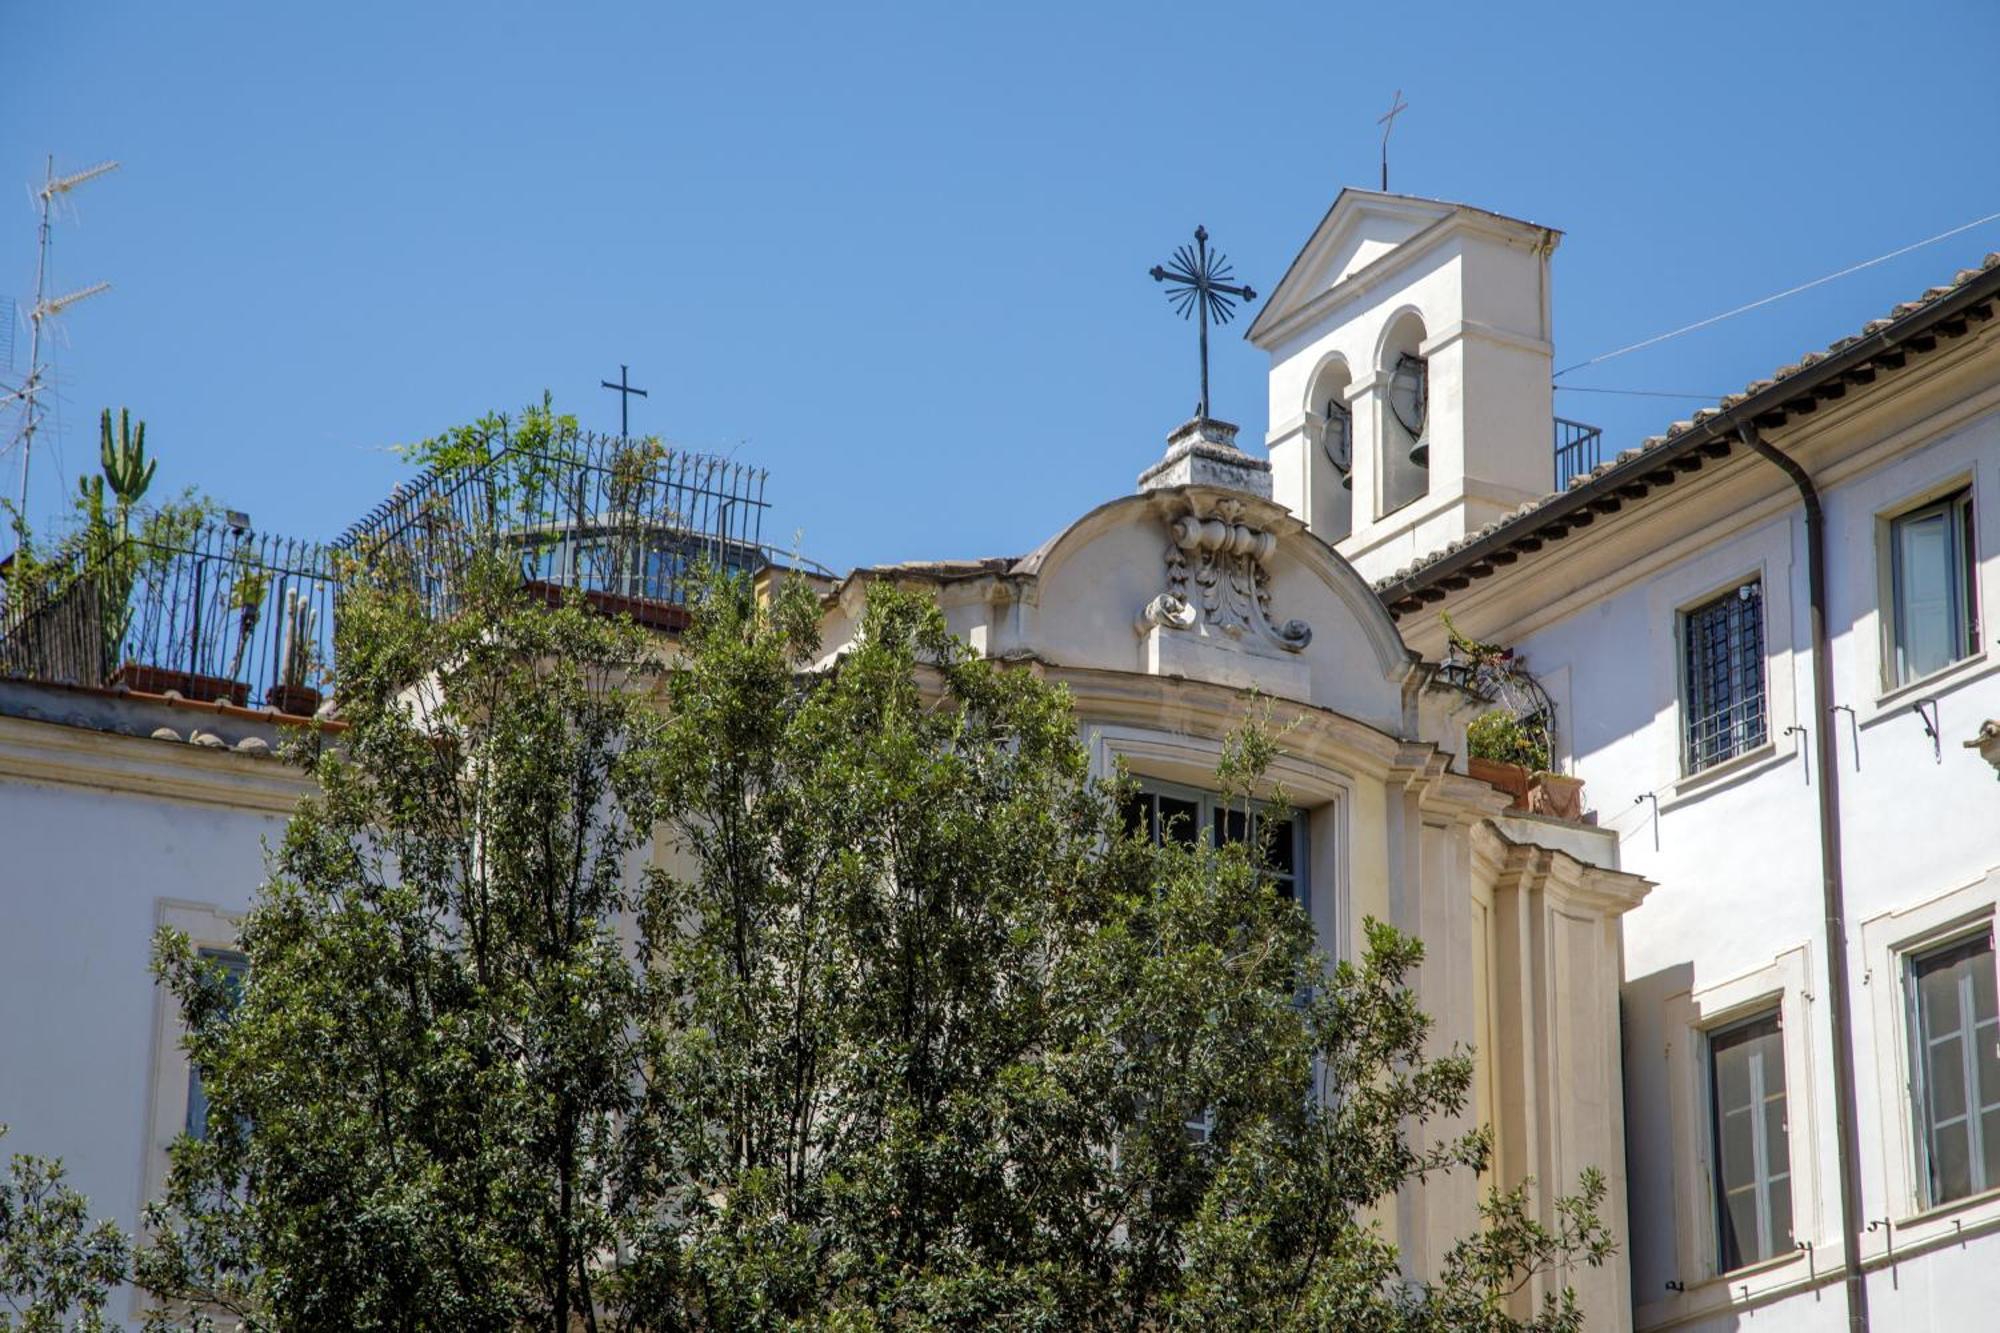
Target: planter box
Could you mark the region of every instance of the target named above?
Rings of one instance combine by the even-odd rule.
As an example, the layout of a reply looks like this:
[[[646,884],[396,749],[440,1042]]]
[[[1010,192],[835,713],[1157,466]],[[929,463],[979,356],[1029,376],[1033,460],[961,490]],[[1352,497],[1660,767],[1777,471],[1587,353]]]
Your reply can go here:
[[[124,686],[134,691],[161,694],[172,691],[189,700],[201,702],[226,702],[240,707],[247,706],[249,687],[241,682],[222,677],[186,671],[176,671],[128,661],[113,674],[109,683],[113,687]]]
[[[1535,775],[1529,793],[1529,809],[1534,813],[1571,821],[1582,821],[1584,817],[1582,795],[1584,783],[1582,779],[1550,773]]]
[[[653,599],[627,596],[603,591],[586,589],[583,593],[584,599],[593,611],[608,616],[629,615],[640,627],[670,633],[678,633],[689,624],[689,613],[679,604]],[[542,580],[529,580],[524,583],[526,593],[551,606],[561,606],[567,590],[564,586]]]
[[[304,686],[279,684],[271,686],[266,695],[266,703],[287,715],[310,717],[316,713],[322,701],[322,695],[318,690]]]
[[[1494,761],[1477,757],[1469,757],[1467,761],[1469,775],[1486,782],[1513,798],[1510,810],[1527,810],[1531,780],[1530,771],[1524,766],[1508,762]]]
[[[1514,798],[1507,812],[1525,812],[1571,821],[1584,821],[1582,794],[1584,784],[1582,779],[1551,773],[1532,773],[1523,765],[1468,756],[1468,774],[1486,782]]]

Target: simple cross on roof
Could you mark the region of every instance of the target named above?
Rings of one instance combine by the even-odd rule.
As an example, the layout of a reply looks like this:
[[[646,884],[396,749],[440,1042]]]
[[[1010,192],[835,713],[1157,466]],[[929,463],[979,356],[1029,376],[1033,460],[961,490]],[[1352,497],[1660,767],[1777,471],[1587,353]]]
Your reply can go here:
[[[615,384],[609,381],[601,381],[601,386],[621,393],[621,437],[629,437],[629,398],[634,395],[644,397],[649,396],[646,390],[630,386],[628,380],[628,367],[621,363],[621,380]]]
[[[1392,107],[1384,116],[1378,119],[1378,123],[1384,126],[1381,148],[1381,188],[1384,193],[1388,192],[1389,187],[1387,147],[1394,120],[1401,112],[1409,109],[1407,103],[1403,102],[1401,90],[1397,89],[1392,99]]]
[[[1200,362],[1200,395],[1196,420],[1210,419],[1208,360],[1208,324],[1225,324],[1233,317],[1236,300],[1253,301],[1257,293],[1247,285],[1232,285],[1233,271],[1225,255],[1207,249],[1208,234],[1203,226],[1196,227],[1194,246],[1183,244],[1176,249],[1170,265],[1156,265],[1149,271],[1155,281],[1169,284],[1165,295],[1184,319],[1193,314],[1199,328]]]

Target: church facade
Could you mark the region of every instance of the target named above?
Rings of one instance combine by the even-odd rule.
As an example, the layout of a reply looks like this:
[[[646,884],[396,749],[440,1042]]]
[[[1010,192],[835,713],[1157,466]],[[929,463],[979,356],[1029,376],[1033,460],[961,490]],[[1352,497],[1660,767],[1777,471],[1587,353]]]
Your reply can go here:
[[[1228,425],[1200,418],[1134,457],[1138,479],[1024,556],[875,566],[823,581],[825,653],[851,642],[868,588],[884,580],[927,588],[974,650],[1066,685],[1099,772],[1130,771],[1154,809],[1212,828],[1213,775],[1225,736],[1256,705],[1286,729],[1272,780],[1296,812],[1282,880],[1335,956],[1353,956],[1371,915],[1425,940],[1418,990],[1440,1042],[1478,1052],[1470,1122],[1492,1125],[1497,1153],[1487,1179],[1445,1178],[1400,1195],[1384,1219],[1416,1274],[1474,1224],[1481,1191],[1533,1178],[1542,1208],[1589,1166],[1605,1173],[1618,1256],[1607,1266],[1546,1276],[1580,1290],[1591,1328],[1843,1327],[1851,1275],[1882,1328],[1971,1327],[2000,1291],[2000,1039],[1991,920],[2000,896],[2000,727],[2000,685],[1979,611],[2000,595],[2000,558],[1979,509],[2000,490],[2000,266],[1979,269],[1634,451],[1560,477],[1550,381],[1550,229],[1457,205],[1349,190],[1322,221],[1248,332],[1271,359],[1268,458],[1239,447]],[[130,1227],[199,1105],[169,1000],[152,987],[146,949],[162,923],[225,957],[299,782],[271,753],[290,727],[338,727],[337,713],[171,688],[19,671],[0,683],[0,870],[9,929],[0,932],[0,993],[8,1012],[49,1017],[0,1025],[0,1110],[13,1150],[63,1156],[99,1211]],[[1541,729],[1553,778],[1513,791],[1468,738],[1494,716]],[[1495,695],[1467,652],[1497,645],[1530,702]],[[592,599],[642,610],[659,591],[629,572]],[[1808,541],[1803,488],[1772,452],[1798,463],[1820,516]]]

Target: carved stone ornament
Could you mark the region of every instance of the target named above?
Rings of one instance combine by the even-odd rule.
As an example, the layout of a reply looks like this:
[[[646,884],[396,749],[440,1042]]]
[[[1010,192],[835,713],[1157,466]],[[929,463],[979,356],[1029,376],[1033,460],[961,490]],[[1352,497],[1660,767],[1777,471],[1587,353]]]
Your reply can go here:
[[[1242,501],[1192,494],[1185,496],[1185,511],[1167,519],[1170,538],[1165,557],[1167,589],[1144,608],[1138,628],[1143,632],[1152,626],[1181,630],[1198,629],[1237,640],[1260,641],[1296,654],[1310,643],[1312,628],[1298,619],[1276,622],[1271,615],[1269,563],[1277,548],[1277,537],[1252,521]]]

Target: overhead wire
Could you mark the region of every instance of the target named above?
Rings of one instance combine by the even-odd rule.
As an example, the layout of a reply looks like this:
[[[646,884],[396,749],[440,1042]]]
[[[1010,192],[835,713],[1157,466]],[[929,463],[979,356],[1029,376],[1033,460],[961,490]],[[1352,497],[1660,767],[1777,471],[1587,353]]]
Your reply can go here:
[[[1607,361],[1713,325],[1736,316],[1864,270],[2000,219],[2000,210],[1862,262],[1695,322],[1585,360],[1555,372],[1557,378],[1576,370]]]

